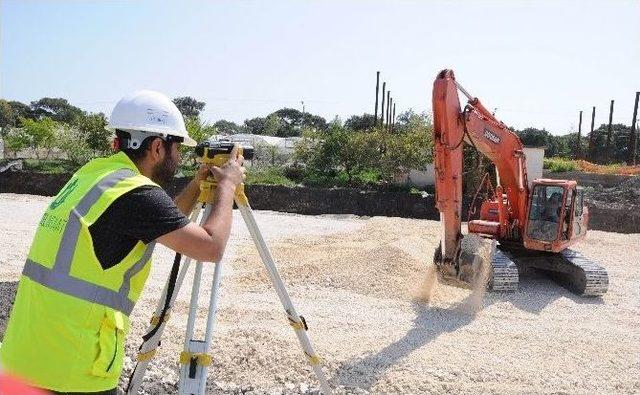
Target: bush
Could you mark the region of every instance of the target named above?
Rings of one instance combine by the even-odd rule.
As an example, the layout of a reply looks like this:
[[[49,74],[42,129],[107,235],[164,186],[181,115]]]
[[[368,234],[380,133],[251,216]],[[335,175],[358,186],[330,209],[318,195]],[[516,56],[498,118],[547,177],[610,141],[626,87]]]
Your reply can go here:
[[[58,174],[67,173],[72,173],[76,171],[79,167],[78,165],[66,160],[57,159],[53,160],[26,159],[23,161],[24,165],[24,170],[31,171],[39,173]]]
[[[297,184],[283,175],[282,168],[278,167],[268,167],[264,168],[248,168],[247,173],[246,183],[249,184],[282,185],[289,186],[294,186]]]
[[[544,159],[543,168],[548,170],[553,173],[564,172],[569,171],[573,171],[577,169],[577,167],[574,161],[569,160],[561,158],[556,157],[554,158]]]
[[[80,129],[66,125],[62,125],[56,132],[57,146],[67,157],[70,163],[77,166],[83,165],[92,159],[101,155],[102,153],[92,149],[89,145],[85,138],[86,137]]]

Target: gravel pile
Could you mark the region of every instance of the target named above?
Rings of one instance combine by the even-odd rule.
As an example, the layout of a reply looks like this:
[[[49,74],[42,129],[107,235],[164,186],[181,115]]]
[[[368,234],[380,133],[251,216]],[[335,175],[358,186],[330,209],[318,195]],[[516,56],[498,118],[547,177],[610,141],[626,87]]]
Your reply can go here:
[[[601,186],[591,187],[586,187],[585,192],[586,198],[590,203],[607,207],[613,206],[630,210],[637,210],[640,206],[640,176],[634,177],[614,187],[606,188]]]
[[[439,238],[439,222],[433,221],[376,217],[372,218],[291,215],[257,211],[256,215],[298,311],[306,317],[313,346],[325,362],[325,371],[337,393],[451,393],[474,394],[567,393],[640,393],[640,268],[640,235],[592,231],[578,249],[607,268],[610,278],[610,291],[601,299],[578,298],[544,277],[523,277],[519,292],[509,294],[485,293],[446,286],[428,276],[428,265]],[[209,372],[208,389],[211,393],[238,394],[317,394],[317,382],[305,360],[238,213],[224,262],[225,267],[212,354],[214,362]],[[37,222],[49,198],[0,194],[0,274],[5,282],[17,281]],[[181,350],[188,307],[188,283],[182,288],[159,353],[149,369],[143,388],[149,394],[171,393],[176,390],[178,356]],[[132,315],[133,326],[127,343],[127,370],[132,369],[132,360],[171,267],[172,252],[160,247],[147,287]],[[212,266],[205,269],[201,300],[208,300]],[[2,310],[6,310],[6,294],[13,291],[2,288]]]

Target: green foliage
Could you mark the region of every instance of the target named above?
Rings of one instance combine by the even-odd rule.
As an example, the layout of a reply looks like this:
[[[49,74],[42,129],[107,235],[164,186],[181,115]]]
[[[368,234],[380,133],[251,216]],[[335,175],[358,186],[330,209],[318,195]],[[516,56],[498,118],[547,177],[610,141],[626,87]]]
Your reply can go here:
[[[300,136],[303,129],[324,130],[328,127],[324,118],[308,113],[303,113],[298,110],[290,108],[284,108],[270,114],[266,117],[257,117],[245,120],[244,125],[245,132],[251,134],[284,137]]]
[[[12,127],[16,125],[16,120],[15,113],[10,104],[6,100],[0,99],[0,128],[3,129]]]
[[[203,122],[197,117],[191,117],[186,119],[185,126],[190,137],[192,137],[196,142],[200,142],[213,135],[217,134],[215,127],[205,122]]]
[[[261,135],[265,135],[266,127],[266,118],[260,117],[256,117],[254,118],[248,119],[244,121],[244,128],[248,134],[252,134]]]
[[[235,134],[244,133],[244,128],[231,121],[223,120],[216,121],[213,125],[216,130],[219,134]]]
[[[282,167],[278,166],[274,167],[269,167],[261,168],[253,167],[248,169],[246,181],[247,184],[258,184],[277,185],[296,186],[295,182],[287,178],[283,173]]]
[[[31,108],[32,112],[37,119],[49,118],[58,122],[62,122],[70,124],[73,123],[85,113],[82,110],[70,104],[66,99],[60,98],[43,98],[39,100],[31,102]]]
[[[16,101],[9,101],[8,103],[11,107],[13,111],[14,115],[14,119],[13,126],[19,126],[19,119],[35,119],[35,115],[33,113],[32,108],[27,105],[23,103]]]
[[[374,117],[374,115],[365,113],[362,116],[354,115],[347,119],[344,125],[346,128],[355,131],[365,131],[372,130],[376,125],[376,121],[377,121]]]
[[[43,160],[27,159],[23,161],[24,166],[24,170],[36,172],[41,173],[58,174],[65,173],[71,173],[75,171],[79,168],[78,164],[74,164],[72,161],[58,159],[54,160]]]
[[[577,169],[575,162],[562,158],[556,157],[551,158],[545,158],[543,164],[543,168],[548,170],[553,173],[564,172],[569,171],[573,171]]]
[[[188,96],[175,98],[174,97],[173,102],[180,111],[184,118],[186,119],[195,117],[199,117],[200,113],[204,108],[206,104]]]
[[[67,125],[61,125],[56,132],[56,146],[66,155],[69,162],[74,166],[79,166],[83,165],[92,159],[105,153],[103,152],[98,152],[91,148],[86,138],[87,136],[82,130],[75,126]]]
[[[305,131],[303,138],[296,146],[294,159],[303,164],[306,171],[304,184],[326,184],[329,179],[334,178],[337,184],[358,185],[374,182],[390,182],[399,174],[414,168],[420,168],[432,161],[432,149],[431,124],[424,122],[416,122],[409,125],[403,124],[402,133],[392,134],[380,128],[374,128],[367,131],[355,131],[345,128],[337,118],[330,125],[326,132]]]
[[[6,145],[5,148],[6,151],[12,151],[14,154],[27,148],[30,147],[30,136],[26,133],[24,129],[20,128],[15,128],[11,129],[8,129],[7,133],[3,133],[3,138]]]
[[[629,137],[631,130],[630,126],[619,124],[612,124],[611,131],[611,138],[608,156],[606,150],[607,144],[608,124],[603,124],[594,130],[593,143],[594,150],[589,153],[589,161],[596,163],[618,163],[625,162],[629,155],[628,149],[629,143]],[[636,162],[640,162],[640,152],[637,152]]]
[[[254,157],[252,160],[252,165],[259,167],[268,167],[281,166],[285,164],[288,160],[288,156],[284,153],[276,146],[268,144],[256,144],[254,147]]]
[[[397,116],[396,123],[392,132],[400,134],[407,132],[412,132],[425,134],[429,134],[429,139],[431,139],[432,129],[431,117],[425,112],[417,113],[410,109]]]
[[[51,119],[46,117],[38,120],[25,119],[21,120],[21,125],[19,136],[20,141],[19,145],[23,145],[26,141],[29,147],[33,148],[37,158],[40,158],[40,154],[39,149],[45,149],[47,152],[46,157],[49,157],[51,149],[53,149],[56,144],[56,130],[58,127],[58,123]],[[25,149],[24,145],[21,149]]]
[[[98,114],[94,114],[84,115],[77,120],[76,125],[79,130],[83,135],[89,148],[96,151],[97,153],[102,154],[109,152],[112,138],[112,132],[106,129],[107,122],[104,113],[100,113]]]

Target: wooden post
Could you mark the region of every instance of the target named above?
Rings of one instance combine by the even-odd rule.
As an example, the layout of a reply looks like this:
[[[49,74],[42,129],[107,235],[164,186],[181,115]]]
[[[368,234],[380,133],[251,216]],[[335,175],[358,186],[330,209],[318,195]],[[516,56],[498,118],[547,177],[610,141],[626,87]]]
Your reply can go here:
[[[376,91],[375,102],[374,119],[376,123],[377,121],[378,105],[379,87],[379,83],[380,71],[377,71],[376,76]]]
[[[382,94],[381,113],[380,122],[380,126],[383,126],[384,124],[384,120],[385,104],[385,100],[386,100],[385,96],[386,82],[383,82]]]
[[[582,117],[583,111],[579,111],[579,123],[578,127],[577,144],[576,158],[578,159],[582,159],[581,142],[581,135]]]
[[[638,105],[640,96],[640,92],[636,92],[634,108],[631,129],[630,133],[628,150],[629,154],[627,161],[627,165],[631,166],[636,164],[636,149],[637,131],[636,127],[637,119]]]
[[[394,104],[393,102],[393,98],[390,99],[389,110],[389,115],[388,130],[391,131],[392,129],[393,120],[392,115],[392,109]]]
[[[611,146],[612,123],[612,119],[614,107],[614,100],[611,100],[610,107],[609,121],[607,131],[607,136],[605,150],[605,163],[609,163],[611,158],[610,146]]]
[[[389,123],[390,114],[389,116],[390,111],[390,103],[391,99],[390,94],[390,89],[387,93],[387,105],[386,118],[386,122],[387,126]]]
[[[396,119],[395,116],[396,103],[393,104],[392,119],[392,131],[394,130],[395,126]]]
[[[593,162],[596,162],[594,150],[594,124],[596,108],[594,105],[592,108],[592,110],[591,125],[589,137],[588,159]]]

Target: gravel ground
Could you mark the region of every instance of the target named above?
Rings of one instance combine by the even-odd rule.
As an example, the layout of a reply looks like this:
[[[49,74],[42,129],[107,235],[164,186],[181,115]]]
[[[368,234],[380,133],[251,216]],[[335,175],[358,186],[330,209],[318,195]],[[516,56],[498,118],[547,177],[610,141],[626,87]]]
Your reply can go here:
[[[545,393],[563,394],[640,393],[640,235],[592,231],[578,249],[607,268],[610,278],[609,292],[601,299],[580,299],[544,277],[533,275],[522,278],[519,292],[509,294],[487,293],[483,295],[428,281],[424,262],[430,260],[439,236],[439,222],[396,218],[337,216],[305,216],[256,211],[256,216],[298,311],[306,317],[312,342],[325,363],[325,370],[337,393],[436,393],[490,394]],[[317,383],[303,357],[238,212],[225,258],[218,318],[212,353],[215,361],[209,372],[209,392],[234,394],[247,393],[274,394],[317,393]],[[36,225],[50,198],[25,195],[0,194],[0,333]],[[175,393],[177,364],[187,315],[189,281],[181,292],[164,337],[163,346],[147,374],[143,389],[148,393]],[[159,246],[149,283],[132,315],[133,325],[127,344],[127,370],[171,267],[172,253]],[[205,270],[201,300],[208,300],[207,280],[211,279],[212,265]]]

